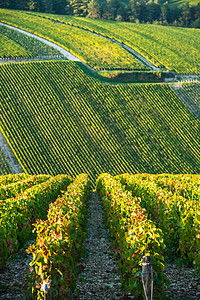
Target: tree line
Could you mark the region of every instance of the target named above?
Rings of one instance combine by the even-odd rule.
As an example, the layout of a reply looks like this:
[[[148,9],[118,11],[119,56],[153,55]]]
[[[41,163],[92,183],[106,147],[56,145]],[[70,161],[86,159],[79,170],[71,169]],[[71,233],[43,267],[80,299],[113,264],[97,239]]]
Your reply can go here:
[[[121,21],[140,23],[150,23],[166,25],[172,25],[186,27],[191,27],[200,28],[200,2],[196,5],[190,5],[187,3],[181,7],[171,6],[166,2],[158,2],[158,0],[151,0],[147,2],[143,0],[0,0],[0,8],[7,8],[23,10],[36,11],[48,13],[64,14],[97,19]]]

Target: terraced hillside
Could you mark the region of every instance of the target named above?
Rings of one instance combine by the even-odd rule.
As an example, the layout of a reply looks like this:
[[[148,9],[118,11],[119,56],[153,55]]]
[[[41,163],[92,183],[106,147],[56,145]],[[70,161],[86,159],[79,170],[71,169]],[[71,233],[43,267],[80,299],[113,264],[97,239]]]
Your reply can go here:
[[[94,79],[89,77],[79,68],[78,63],[67,61],[50,61],[1,65],[0,74],[0,108],[2,116],[0,125],[2,131],[13,148],[24,170],[31,174],[45,173],[50,174],[66,173],[72,176],[83,172],[88,173],[93,180],[98,173],[109,172],[113,174],[129,172],[136,173],[148,172],[155,173],[198,173],[200,169],[199,154],[199,122],[181,101],[171,87],[165,84],[123,85],[113,85],[102,84]]]
[[[133,56],[128,53],[122,46],[114,44],[110,41],[81,29],[81,27],[92,32],[98,33],[131,47],[133,49],[149,60],[158,67],[161,67],[181,73],[200,73],[200,55],[199,51],[200,45],[200,29],[194,29],[170,27],[149,24],[137,24],[98,20],[94,20],[86,18],[78,18],[70,16],[65,16],[36,13],[16,12],[0,9],[0,20],[35,33],[61,44],[68,50],[95,68],[123,68],[140,69],[145,67],[134,60]],[[70,24],[77,27],[69,26]]]
[[[32,57],[48,55],[60,55],[60,52],[45,44],[35,39],[25,35],[21,33],[11,29],[4,26],[0,26],[0,37],[1,41],[0,48],[0,58],[27,57]]]

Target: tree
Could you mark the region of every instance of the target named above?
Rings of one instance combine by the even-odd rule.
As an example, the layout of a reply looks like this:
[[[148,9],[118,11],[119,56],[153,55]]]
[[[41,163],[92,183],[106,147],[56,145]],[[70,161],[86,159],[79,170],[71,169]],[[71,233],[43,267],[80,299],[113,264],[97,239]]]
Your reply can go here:
[[[130,12],[129,9],[129,5],[124,2],[120,2],[120,5],[117,12],[117,17],[115,19],[119,21],[119,20],[124,21],[128,21],[129,19]]]
[[[169,9],[168,2],[165,2],[162,7],[161,10],[161,21],[164,25],[165,24],[169,23],[169,13],[170,13]]]
[[[182,13],[182,18],[183,24],[187,27],[189,26],[191,19],[190,7],[188,3],[186,3],[183,8]]]
[[[91,0],[88,5],[88,13],[87,17],[95,19],[97,19],[101,18],[101,6],[99,2],[97,1],[99,0]]]
[[[31,11],[38,11],[39,9],[38,4],[39,3],[33,0],[29,0],[27,3],[28,10]]]
[[[11,0],[11,4],[12,4],[11,8],[20,9],[18,10],[23,10],[27,9],[27,0],[13,1]]]
[[[153,3],[148,3],[146,6],[147,15],[146,17],[147,19],[145,20],[151,23],[156,20],[159,20],[160,18],[161,13],[161,9],[159,4],[156,4],[152,2]]]
[[[67,3],[67,1],[65,0],[53,0],[53,11],[57,14],[65,14],[66,11],[65,10]]]
[[[137,19],[138,19],[140,23],[148,21],[147,20],[147,10],[146,3],[143,1],[139,2],[137,2]]]
[[[195,19],[200,19],[200,3],[198,3],[195,9]]]
[[[134,22],[138,19],[137,4],[137,0],[130,0],[130,4],[131,14],[129,18],[131,18],[131,21]]]
[[[13,5],[12,0],[10,4],[10,0],[0,0],[0,8],[10,8],[11,7],[12,9],[12,3]]]
[[[108,11],[111,15],[113,20],[117,17],[119,6],[120,8],[120,1],[118,0],[107,0],[107,5]]]
[[[87,1],[85,0],[71,0],[70,3],[70,7],[71,5],[73,15],[83,17],[87,15]]]
[[[53,0],[40,0],[39,7],[40,5],[40,11],[48,13],[53,13]]]

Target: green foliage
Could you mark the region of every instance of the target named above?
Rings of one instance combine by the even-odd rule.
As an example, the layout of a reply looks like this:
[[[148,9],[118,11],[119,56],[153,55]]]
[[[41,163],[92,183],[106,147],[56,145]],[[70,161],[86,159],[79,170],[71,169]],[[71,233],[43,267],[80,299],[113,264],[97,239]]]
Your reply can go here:
[[[65,190],[72,180],[69,176],[65,175],[58,175],[47,180],[48,175],[42,175],[38,178],[48,181],[36,185],[28,189],[23,193],[18,195],[14,198],[4,200],[0,200],[0,242],[1,246],[0,251],[0,268],[2,268],[7,258],[20,247],[25,243],[31,232],[32,228],[32,223],[38,218],[44,218],[46,214],[47,209],[50,203],[56,199],[61,192],[61,190]]]
[[[72,11],[73,15],[78,16],[79,16],[83,17],[87,15],[87,0],[70,0],[70,2],[69,2],[72,9]]]
[[[150,254],[153,262],[154,280],[154,295],[159,299],[163,299],[162,294],[163,284],[168,282],[164,276],[163,272],[164,268],[164,259],[162,253],[165,247],[163,240],[163,234],[161,230],[156,228],[155,224],[148,219],[147,211],[140,206],[140,198],[135,198],[128,192],[126,192],[118,180],[116,180],[108,174],[101,174],[97,180],[96,187],[97,191],[101,197],[106,211],[106,218],[113,238],[114,250],[119,256],[119,268],[122,284],[126,291],[132,293],[137,297],[143,295],[143,288],[141,280],[141,260],[144,255]]]
[[[99,19],[101,16],[101,9],[100,2],[97,0],[91,0],[88,4],[88,13],[87,17],[94,19]]]
[[[94,20],[83,18],[78,18],[70,16],[62,16],[38,14],[42,17],[48,17],[54,20],[57,20],[66,24],[71,24],[103,35],[114,39],[131,47],[158,67],[164,67],[170,70],[174,70],[179,73],[200,73],[200,29],[183,28],[171,27],[173,26],[167,27],[158,25],[146,24],[125,23],[99,20]]]
[[[127,69],[144,69],[144,66],[138,62],[126,51],[122,47],[100,37],[93,35],[89,32],[81,30],[81,28],[88,30],[92,32],[99,33],[112,39],[114,39],[131,47],[158,67],[174,70],[179,73],[194,73],[199,74],[200,70],[200,55],[199,51],[200,45],[200,40],[199,29],[170,27],[148,24],[137,24],[98,20],[93,20],[86,18],[80,18],[69,16],[65,16],[36,13],[32,14],[28,14],[23,12],[16,12],[0,9],[0,19],[6,22],[40,35],[61,45],[90,65],[97,69],[101,68],[112,69],[120,68]],[[74,28],[67,25],[67,24],[76,26],[80,28]]]
[[[10,39],[6,36],[5,36],[0,32],[1,45],[0,52],[0,56],[1,58],[12,57],[30,57],[31,55],[31,53],[26,51],[23,47],[19,45],[15,42]],[[1,30],[1,25],[0,28]]]
[[[83,241],[86,234],[84,230],[86,219],[87,207],[90,190],[90,183],[87,174],[81,174],[67,187],[67,192],[57,199],[54,203],[50,204],[48,212],[48,217],[47,221],[37,220],[34,231],[37,231],[37,237],[36,244],[29,246],[27,252],[33,254],[33,259],[30,265],[32,268],[29,279],[30,283],[29,291],[32,295],[32,299],[36,298],[39,299],[44,299],[44,291],[40,291],[44,282],[51,281],[52,295],[53,299],[67,299],[73,291],[75,287],[75,280],[77,272],[77,262],[81,259],[83,248]]]
[[[63,24],[50,19],[42,19],[34,15],[21,12],[16,12],[13,16],[13,11],[5,10],[0,10],[0,20],[28,31],[43,37],[62,46],[91,66],[96,69],[132,69],[145,70],[147,69],[143,64],[138,61],[128,52],[118,45],[114,44],[110,41],[86,31]]]
[[[179,252],[183,258],[190,259],[197,271],[200,272],[200,254],[199,250],[200,240],[200,233],[199,210],[200,206],[199,197],[200,175],[144,175],[146,174],[130,175],[126,174],[122,176],[117,176],[126,187],[127,190],[132,192],[132,195],[141,198],[141,206],[146,208],[149,213],[150,218],[154,221],[164,234],[164,240],[166,244],[169,258],[175,258]]]
[[[146,172],[153,173],[199,173],[200,168],[199,145],[199,122],[181,101],[171,87],[165,84],[154,84],[112,85],[102,84],[84,74],[77,64],[67,61],[52,61],[50,62],[37,62],[7,65],[0,66],[0,109],[2,113],[0,124],[1,129],[15,153],[17,158],[25,171],[29,174],[49,174],[53,175],[64,173],[74,176],[83,172],[88,173],[93,181],[98,173],[107,172],[118,174],[127,172],[134,173],[142,173]]]
[[[197,5],[199,2],[199,0],[169,0],[169,3],[170,7],[182,7],[187,4],[193,5]]]
[[[160,72],[138,71],[118,71],[114,70],[116,71],[103,71],[96,73],[92,72],[91,71],[89,75],[102,81],[106,81],[112,83],[153,83],[164,82],[166,77],[167,78],[174,77],[173,73],[164,72]]]
[[[51,13],[73,15],[79,17],[87,16],[87,17],[110,20],[135,22],[144,23],[154,23],[162,25],[167,25],[176,24],[176,26],[200,27],[200,22],[199,15],[200,9],[199,0],[181,0],[157,1],[121,0],[123,1],[115,0],[43,0],[5,0],[0,2],[0,8],[7,8],[24,10],[45,12],[46,13]]]
[[[60,55],[59,51],[45,44],[38,40],[16,31],[12,29],[8,28],[4,26],[0,26],[0,35],[1,39],[0,52],[0,58],[25,57],[32,57],[48,55]]]
[[[29,176],[28,174],[22,173],[20,174],[12,174],[4,175],[0,176],[0,186],[4,185],[8,185],[13,183],[17,183],[15,182],[26,180]]]
[[[16,197],[16,195],[22,193],[27,189],[37,184],[39,184],[49,179],[50,179],[50,175],[37,175],[35,176],[30,176],[27,178],[23,180],[8,184],[9,185],[0,185],[0,200],[4,200],[10,198]]]

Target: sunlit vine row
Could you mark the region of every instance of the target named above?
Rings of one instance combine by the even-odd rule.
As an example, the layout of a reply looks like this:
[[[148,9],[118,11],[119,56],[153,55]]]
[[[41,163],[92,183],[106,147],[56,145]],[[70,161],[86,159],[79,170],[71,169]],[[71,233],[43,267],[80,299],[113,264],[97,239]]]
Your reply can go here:
[[[30,236],[33,228],[33,223],[39,218],[45,218],[47,214],[47,209],[49,205],[52,201],[55,201],[60,194],[62,190],[65,191],[68,185],[72,182],[72,178],[66,175],[59,175],[54,177],[50,177],[47,181],[48,175],[41,175],[38,177],[39,181],[36,178],[35,185],[27,189],[21,194],[17,194],[16,197],[10,198],[11,199],[0,200],[0,233],[1,231],[0,240],[1,245],[0,252],[0,268],[4,267],[5,261],[25,243]],[[18,182],[18,187],[20,184]]]
[[[133,197],[130,192],[125,191],[125,187],[120,184],[119,180],[114,179],[110,174],[101,174],[98,178],[96,184],[96,189],[99,195],[101,196],[106,213],[106,221],[111,233],[114,251],[119,255],[119,272],[121,276],[121,283],[126,292],[132,292],[138,299],[143,293],[143,289],[141,277],[141,260],[144,255],[151,256],[153,262],[154,282],[154,297],[157,298],[162,295],[164,283],[168,281],[163,272],[164,270],[164,259],[163,254],[165,247],[163,239],[163,233],[160,229],[156,228],[156,224],[148,218],[148,211],[140,206],[141,199],[138,197]]]
[[[126,174],[121,176],[117,176],[126,187],[127,190],[132,192],[134,196],[141,197],[141,206],[145,208],[149,211],[151,219],[161,228],[164,234],[164,240],[167,246],[167,250],[168,256],[175,258],[178,254],[185,258],[189,259],[199,273],[200,271],[200,259],[199,255],[200,235],[200,223],[199,219],[200,197],[200,175],[165,175],[146,175],[146,174],[130,175]]]
[[[33,258],[30,264],[32,268],[29,279],[29,285],[27,293],[33,299],[39,299],[44,298],[44,291],[41,291],[41,287],[48,282],[53,287],[51,290],[51,296],[56,299],[61,298],[71,298],[76,287],[75,281],[77,277],[77,264],[83,256],[85,233],[85,229],[88,203],[91,185],[86,174],[81,174],[76,177],[72,183],[68,186],[67,191],[62,196],[57,198],[55,202],[50,204],[47,217],[47,220],[38,220],[34,225],[37,236],[36,243],[28,247],[28,253],[32,254]],[[38,266],[38,259],[41,262]]]
[[[50,180],[50,175],[32,175],[34,176],[29,176],[23,180],[23,179],[19,181],[10,183],[11,184],[1,185],[0,188],[0,200],[4,200],[6,199],[15,197],[18,194],[23,193],[26,189],[30,188],[35,185],[39,184],[48,180],[49,178]],[[0,202],[3,203],[3,201]]]
[[[22,181],[28,178],[31,175],[24,174],[26,173],[23,173],[19,174],[15,174],[1,175],[0,178],[0,186],[5,185],[3,186],[8,185],[14,183],[15,183],[22,180]]]

